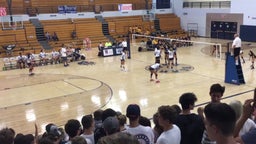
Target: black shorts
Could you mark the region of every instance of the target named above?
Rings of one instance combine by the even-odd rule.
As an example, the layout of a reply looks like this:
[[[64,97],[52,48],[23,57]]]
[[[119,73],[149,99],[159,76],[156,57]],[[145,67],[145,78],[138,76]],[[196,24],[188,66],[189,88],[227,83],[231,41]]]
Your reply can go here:
[[[242,48],[238,47],[240,48],[234,48],[234,57],[241,55],[240,54],[240,49]]]
[[[175,58],[169,58],[170,61],[174,59]]]
[[[154,68],[150,67],[149,68],[150,71],[155,70]]]
[[[62,59],[62,61],[67,61],[67,57],[61,57]]]
[[[129,49],[127,47],[123,47],[123,51],[127,51]]]

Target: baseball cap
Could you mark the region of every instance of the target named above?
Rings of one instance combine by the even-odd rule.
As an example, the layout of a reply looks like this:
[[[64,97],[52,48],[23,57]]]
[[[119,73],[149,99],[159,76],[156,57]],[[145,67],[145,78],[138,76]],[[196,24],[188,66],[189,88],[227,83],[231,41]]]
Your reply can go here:
[[[47,134],[50,134],[54,136],[60,136],[61,134],[61,133],[58,128],[55,124],[49,123],[51,124],[46,125],[46,130]]]
[[[131,104],[129,105],[128,106],[126,112],[126,116],[129,117],[135,117],[140,116],[140,107],[136,104]]]
[[[117,118],[115,117],[110,117],[106,118],[103,122],[103,127],[106,132],[106,133],[111,134],[116,133],[114,132],[118,132],[120,127],[119,126],[119,122]]]

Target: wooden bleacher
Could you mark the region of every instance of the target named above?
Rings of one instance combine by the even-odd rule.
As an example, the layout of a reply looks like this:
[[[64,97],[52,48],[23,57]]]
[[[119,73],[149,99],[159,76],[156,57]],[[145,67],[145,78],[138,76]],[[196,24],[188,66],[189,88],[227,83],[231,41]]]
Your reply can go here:
[[[29,44],[27,42],[25,35],[25,30],[23,29],[17,29],[11,30],[13,29],[7,30],[0,29],[0,41],[1,49],[0,47],[1,57],[10,56],[12,55],[7,55],[6,50],[2,48],[2,46],[11,45],[16,45],[16,46],[13,51],[13,55],[17,55],[15,53],[21,49],[21,48],[28,49],[29,49]]]
[[[187,36],[187,33],[182,30],[180,22],[180,18],[178,17],[174,14],[157,14],[156,17],[157,19],[158,17],[161,31],[167,32],[167,34],[168,34],[170,38],[175,38]]]
[[[86,19],[76,19],[56,20],[49,20],[41,21],[42,24],[45,32],[50,32],[48,33],[53,34],[53,32],[56,32],[58,36],[59,40],[60,41],[51,41],[49,42],[52,47],[56,49],[60,48],[62,44],[68,44],[75,43],[77,47],[83,48],[83,40],[84,38],[88,38],[91,40],[93,48],[97,47],[98,43],[107,41],[106,37],[103,35],[102,30],[102,25],[99,21],[94,18],[88,18]],[[72,30],[76,30],[78,39],[73,40],[71,37]]]
[[[102,23],[95,19],[93,20],[94,19],[89,20],[85,19],[78,19],[74,21],[76,26],[77,35],[79,39],[89,38],[91,41],[92,47],[97,47],[99,43],[100,42],[104,43],[109,40],[103,35],[102,28]]]
[[[116,39],[116,41],[119,41],[124,38],[121,37],[124,36],[128,34],[130,27],[132,27],[136,26],[141,28],[143,32],[147,30],[151,31],[150,32],[154,31],[154,22],[150,21],[144,21],[142,20],[142,16],[125,16],[121,17],[109,17],[104,19],[108,22],[109,30],[110,35]]]

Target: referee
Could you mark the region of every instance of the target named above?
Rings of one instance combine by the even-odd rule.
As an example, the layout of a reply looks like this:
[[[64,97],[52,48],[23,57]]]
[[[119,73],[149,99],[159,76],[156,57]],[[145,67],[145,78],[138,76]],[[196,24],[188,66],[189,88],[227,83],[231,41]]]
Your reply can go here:
[[[241,39],[240,39],[238,34],[236,34],[238,33],[234,34],[234,39],[232,44],[232,48],[234,49],[233,53],[234,51],[235,63],[237,65],[239,65],[239,61],[238,63],[241,48]]]

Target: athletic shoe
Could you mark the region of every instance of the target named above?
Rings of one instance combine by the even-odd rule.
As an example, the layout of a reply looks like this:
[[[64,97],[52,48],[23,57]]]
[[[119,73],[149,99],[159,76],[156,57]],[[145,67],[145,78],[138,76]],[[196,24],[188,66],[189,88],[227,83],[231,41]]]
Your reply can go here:
[[[160,81],[158,80],[156,80],[156,83],[160,83]]]
[[[150,81],[154,81],[154,79],[150,79]]]

